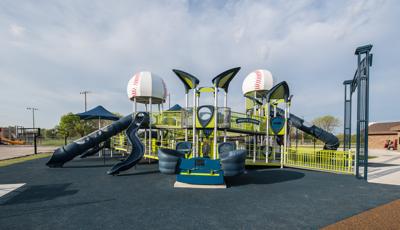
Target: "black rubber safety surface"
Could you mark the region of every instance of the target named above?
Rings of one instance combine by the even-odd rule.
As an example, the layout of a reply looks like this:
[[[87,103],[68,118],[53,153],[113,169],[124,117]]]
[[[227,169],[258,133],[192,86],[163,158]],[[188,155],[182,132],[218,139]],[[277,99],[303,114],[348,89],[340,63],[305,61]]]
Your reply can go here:
[[[391,201],[400,198],[400,186],[369,184],[350,176],[294,169],[264,168],[248,169],[246,174],[228,181],[228,189],[174,189],[175,176],[159,174],[157,164],[141,164],[117,176],[110,176],[105,173],[117,160],[108,158],[104,163],[102,158],[91,157],[86,159],[76,159],[68,163],[62,168],[48,168],[45,164],[48,159],[40,159],[0,168],[0,184],[17,183],[27,183],[22,189],[0,198],[0,229],[7,229],[186,229],[313,229],[325,226],[366,210]]]

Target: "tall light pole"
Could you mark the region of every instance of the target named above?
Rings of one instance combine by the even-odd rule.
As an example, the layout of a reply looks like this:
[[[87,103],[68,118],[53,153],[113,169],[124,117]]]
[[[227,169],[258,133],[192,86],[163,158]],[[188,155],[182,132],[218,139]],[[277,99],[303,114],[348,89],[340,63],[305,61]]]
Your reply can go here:
[[[35,110],[38,110],[38,108],[31,107],[27,107],[27,110],[31,110],[32,112],[32,117],[33,127],[31,128],[35,128]]]
[[[170,93],[168,93],[168,106],[169,110],[171,107],[170,104],[171,106],[170,101],[171,103]]]
[[[92,93],[89,91],[84,91],[80,92],[81,96],[83,93],[84,97],[84,101],[85,105],[84,103],[85,107],[85,113],[87,110],[87,94]]]

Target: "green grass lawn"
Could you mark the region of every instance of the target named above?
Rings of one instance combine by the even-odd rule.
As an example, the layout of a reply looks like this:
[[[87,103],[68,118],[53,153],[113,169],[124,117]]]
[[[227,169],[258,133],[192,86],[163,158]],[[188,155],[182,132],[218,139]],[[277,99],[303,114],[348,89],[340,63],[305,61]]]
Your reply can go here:
[[[64,139],[44,139],[40,141],[39,145],[42,146],[63,146],[64,144]]]
[[[37,159],[44,158],[48,157],[52,155],[52,153],[42,153],[38,154],[21,157],[15,158],[3,160],[0,160],[0,167],[8,166],[14,164],[20,163],[31,160]]]

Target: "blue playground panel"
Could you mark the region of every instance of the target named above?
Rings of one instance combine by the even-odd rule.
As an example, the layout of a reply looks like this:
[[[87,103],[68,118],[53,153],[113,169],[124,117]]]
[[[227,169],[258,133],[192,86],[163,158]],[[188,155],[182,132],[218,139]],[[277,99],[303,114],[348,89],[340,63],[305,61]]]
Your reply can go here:
[[[207,158],[203,158],[199,157],[197,158],[186,159],[182,158],[179,168],[179,173],[176,177],[176,181],[184,183],[194,184],[211,185],[215,185],[224,184],[224,174],[219,160],[214,160]]]

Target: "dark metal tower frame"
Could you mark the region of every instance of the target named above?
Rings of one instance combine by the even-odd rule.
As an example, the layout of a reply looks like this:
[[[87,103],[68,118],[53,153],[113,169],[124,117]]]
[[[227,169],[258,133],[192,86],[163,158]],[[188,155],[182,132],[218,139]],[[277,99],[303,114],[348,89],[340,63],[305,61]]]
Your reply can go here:
[[[349,150],[351,147],[352,107],[352,95],[357,89],[357,116],[356,139],[356,152],[355,163],[356,177],[367,180],[368,170],[368,134],[369,112],[369,68],[372,64],[372,54],[370,54],[373,45],[366,45],[357,48],[355,52],[357,56],[357,69],[352,80],[348,80],[343,82],[345,89],[344,119],[344,135],[343,146],[344,150]]]
[[[345,102],[344,105],[344,123],[343,150],[346,151],[351,149],[351,125],[352,105],[352,93],[351,88],[352,80],[347,80],[343,82],[345,88],[344,95]]]

